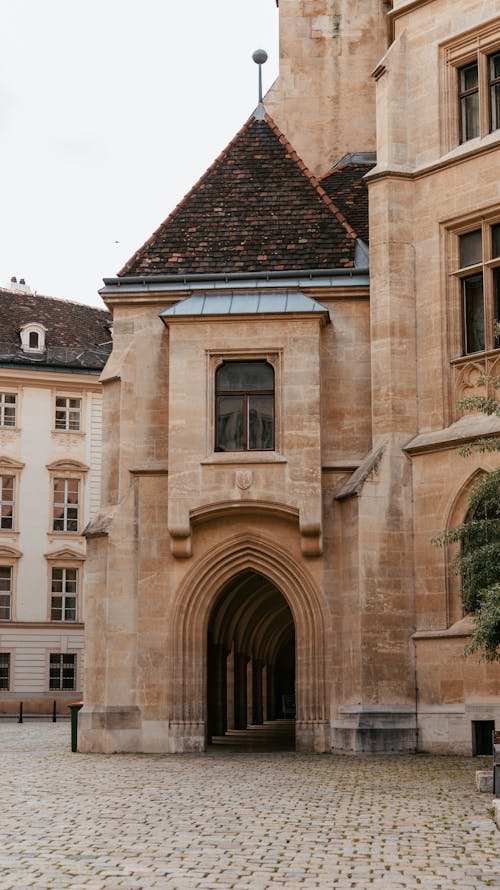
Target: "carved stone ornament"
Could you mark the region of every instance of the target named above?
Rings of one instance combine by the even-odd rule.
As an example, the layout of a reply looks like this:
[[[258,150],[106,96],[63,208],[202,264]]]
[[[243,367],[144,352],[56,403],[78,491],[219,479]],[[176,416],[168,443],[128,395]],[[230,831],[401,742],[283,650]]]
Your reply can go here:
[[[254,479],[253,472],[249,470],[240,470],[236,472],[235,479],[237,487],[242,490],[248,490],[251,486]]]

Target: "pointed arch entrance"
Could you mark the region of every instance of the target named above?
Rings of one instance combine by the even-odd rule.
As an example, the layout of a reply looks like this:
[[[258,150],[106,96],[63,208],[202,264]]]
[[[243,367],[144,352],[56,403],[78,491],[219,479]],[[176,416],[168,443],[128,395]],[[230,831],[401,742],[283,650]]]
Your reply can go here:
[[[207,700],[207,673],[209,632],[223,613],[219,610],[233,584],[254,584],[264,591],[268,585],[270,601],[274,601],[276,620],[281,609],[283,618],[288,608],[293,621],[295,649],[296,748],[300,751],[324,752],[330,750],[328,691],[327,687],[330,625],[327,608],[313,580],[303,565],[282,548],[266,539],[245,534],[219,545],[197,563],[184,579],[177,596],[172,631],[174,643],[170,689],[170,730],[174,751],[205,750],[209,729],[209,710]],[[246,621],[247,635],[245,645],[253,644],[259,635],[258,606],[254,622]],[[288,618],[281,626],[283,646],[292,625]],[[273,638],[271,627],[266,635],[260,625],[262,640],[266,639],[272,650]],[[274,645],[279,646],[280,624],[276,621]]]
[[[219,738],[230,730],[245,730],[250,726],[263,726],[266,722],[295,717],[295,628],[292,613],[285,598],[274,583],[261,574],[252,570],[244,570],[224,586],[212,608],[208,628],[207,655],[207,730],[209,742]],[[276,740],[280,745],[293,741],[280,733]],[[269,741],[272,737],[260,735]]]

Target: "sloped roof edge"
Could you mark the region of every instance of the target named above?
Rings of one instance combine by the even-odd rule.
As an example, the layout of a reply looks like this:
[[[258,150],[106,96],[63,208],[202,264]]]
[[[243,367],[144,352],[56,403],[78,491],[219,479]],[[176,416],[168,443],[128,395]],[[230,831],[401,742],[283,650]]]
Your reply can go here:
[[[119,278],[126,275],[147,248],[152,245],[161,234],[170,224],[220,164],[249,128],[257,120],[264,121],[285,148],[290,157],[327,207],[344,229],[349,238],[356,239],[357,235],[355,231],[299,156],[288,140],[268,113],[262,114],[261,105],[249,118],[207,169],[171,212],[125,264],[118,273]]]

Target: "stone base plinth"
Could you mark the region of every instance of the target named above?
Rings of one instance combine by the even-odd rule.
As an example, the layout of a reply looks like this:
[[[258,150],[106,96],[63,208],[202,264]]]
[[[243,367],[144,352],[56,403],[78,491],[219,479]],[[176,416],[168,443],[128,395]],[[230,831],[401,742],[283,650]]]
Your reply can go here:
[[[332,750],[356,753],[370,753],[411,752],[416,750],[417,735],[415,715],[414,711],[403,706],[392,708],[353,706],[340,709],[339,718],[332,723]]]
[[[140,708],[133,706],[117,706],[96,709],[84,706],[78,716],[78,751],[86,753],[113,753],[132,752],[140,750],[141,730],[141,717]]]
[[[326,721],[296,721],[295,727],[296,739],[296,751],[302,753],[326,753],[330,751],[329,726]]]

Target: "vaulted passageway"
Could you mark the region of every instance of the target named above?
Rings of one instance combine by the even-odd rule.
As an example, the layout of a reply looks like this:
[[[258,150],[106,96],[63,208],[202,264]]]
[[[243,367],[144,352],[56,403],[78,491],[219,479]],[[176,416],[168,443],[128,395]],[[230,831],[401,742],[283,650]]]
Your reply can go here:
[[[282,748],[294,746],[295,689],[295,631],[293,617],[287,602],[275,584],[256,571],[246,570],[241,572],[223,587],[212,609],[208,627],[207,666],[207,690],[208,742],[225,740],[237,744]]]

